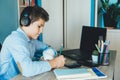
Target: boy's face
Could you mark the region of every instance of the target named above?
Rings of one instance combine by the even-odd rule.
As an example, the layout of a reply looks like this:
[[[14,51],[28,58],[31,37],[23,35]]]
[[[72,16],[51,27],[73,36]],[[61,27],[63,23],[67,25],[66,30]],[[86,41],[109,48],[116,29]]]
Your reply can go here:
[[[30,39],[37,39],[41,32],[42,32],[45,22],[45,20],[41,19],[38,20],[34,22],[29,25],[27,30],[27,34]]]

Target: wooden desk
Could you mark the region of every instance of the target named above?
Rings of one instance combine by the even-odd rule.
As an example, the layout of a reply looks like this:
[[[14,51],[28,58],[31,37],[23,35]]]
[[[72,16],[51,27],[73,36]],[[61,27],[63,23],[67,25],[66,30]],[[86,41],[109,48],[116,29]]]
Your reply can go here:
[[[104,79],[98,79],[101,80],[113,80],[114,71],[115,67],[115,63],[116,55],[116,51],[110,51],[110,65],[108,66],[102,66],[98,67],[99,69],[105,73],[108,77]],[[37,75],[33,77],[25,77],[20,74],[13,78],[12,80],[57,80],[53,72],[54,71],[50,71],[39,75]],[[68,62],[70,62],[69,58],[67,61]]]

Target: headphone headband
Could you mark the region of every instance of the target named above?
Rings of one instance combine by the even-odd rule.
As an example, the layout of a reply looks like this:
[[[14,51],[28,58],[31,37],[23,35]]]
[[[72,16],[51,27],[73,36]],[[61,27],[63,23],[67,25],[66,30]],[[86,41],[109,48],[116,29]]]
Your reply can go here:
[[[30,16],[32,11],[33,7],[29,6],[25,8],[21,14],[20,25],[23,26],[29,26],[31,22]]]

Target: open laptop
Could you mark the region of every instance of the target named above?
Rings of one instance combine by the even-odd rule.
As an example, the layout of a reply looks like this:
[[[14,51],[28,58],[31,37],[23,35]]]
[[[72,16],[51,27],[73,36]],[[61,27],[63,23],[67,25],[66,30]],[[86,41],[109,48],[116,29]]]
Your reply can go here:
[[[98,44],[99,37],[102,37],[104,42],[106,39],[106,35],[107,29],[106,28],[102,28],[87,26],[83,26],[82,29],[81,40],[80,44],[80,48],[78,49],[76,49],[66,50],[61,53],[66,57],[70,58],[77,61],[77,63],[87,66],[92,67],[98,66],[100,64],[94,64],[92,61],[92,60],[91,56],[93,51],[96,50],[95,44]]]

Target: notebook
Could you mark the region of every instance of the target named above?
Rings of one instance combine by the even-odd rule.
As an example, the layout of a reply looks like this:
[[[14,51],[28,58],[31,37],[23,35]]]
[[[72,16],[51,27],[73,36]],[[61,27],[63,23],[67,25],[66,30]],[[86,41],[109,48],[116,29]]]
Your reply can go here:
[[[57,78],[58,79],[65,79],[70,78],[68,79],[72,78],[76,78],[85,77],[91,76],[91,73],[85,68],[75,68],[73,69],[56,69],[53,71],[55,75]]]
[[[72,69],[56,69],[53,71],[55,75],[58,80],[90,80],[102,78],[107,78],[107,75],[105,74],[97,68],[95,67],[93,68],[80,68],[74,69],[76,68]],[[73,76],[76,75],[78,76]],[[73,69],[73,73],[72,71]],[[71,74],[72,72],[72,76]],[[78,75],[79,73],[79,77]]]
[[[77,61],[77,62],[86,66],[93,67],[100,65],[92,62],[92,57],[91,56],[93,51],[96,50],[97,50],[95,46],[95,44],[98,44],[98,41],[99,37],[103,37],[103,41],[107,40],[106,39],[106,35],[107,29],[106,28],[102,28],[87,26],[83,26],[82,29],[82,33],[80,38],[81,40],[80,44],[80,48],[78,49],[76,49],[66,50],[61,53],[66,57],[68,57]]]

